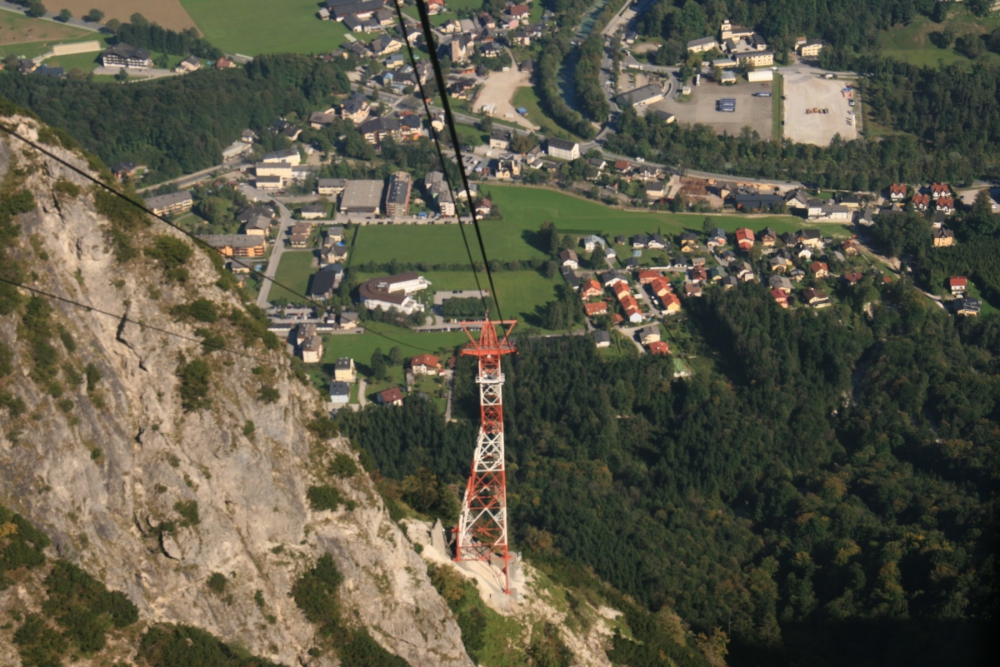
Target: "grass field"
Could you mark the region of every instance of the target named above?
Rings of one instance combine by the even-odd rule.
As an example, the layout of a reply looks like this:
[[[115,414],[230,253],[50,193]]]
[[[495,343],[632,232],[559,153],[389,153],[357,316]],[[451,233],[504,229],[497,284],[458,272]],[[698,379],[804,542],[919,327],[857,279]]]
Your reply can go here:
[[[49,42],[70,42],[83,37],[98,38],[97,34],[59,23],[25,16],[7,11],[0,11],[0,47],[6,47],[13,44],[17,44],[44,41]]]
[[[327,336],[324,342],[323,364],[334,364],[339,357],[352,357],[361,374],[367,376],[370,372],[369,364],[373,353],[379,347],[387,356],[392,347],[399,346],[404,359],[426,352],[435,353],[445,361],[451,355],[455,347],[469,341],[464,332],[442,332],[416,333],[408,330],[379,323],[366,323],[366,333],[354,335],[346,334]]]
[[[223,0],[181,0],[182,4],[208,40],[224,51],[249,55],[284,52],[299,53],[325,53],[337,48],[342,42],[347,30],[340,22],[319,20],[316,15],[319,8],[317,0],[243,0],[237,4]]]
[[[984,17],[976,17],[964,6],[957,6],[950,10],[948,19],[942,24],[935,23],[923,15],[917,15],[908,25],[898,25],[883,32],[880,42],[883,55],[895,58],[914,65],[935,67],[941,64],[946,66],[958,62],[969,63],[969,59],[953,48],[941,49],[931,41],[931,34],[950,26],[957,38],[970,33],[980,35],[988,33],[1000,26],[1000,12],[994,12]],[[980,61],[1000,63],[1000,55],[987,52],[980,57]]]
[[[525,322],[536,322],[535,316],[537,308],[556,298],[555,287],[563,281],[560,276],[549,279],[532,270],[522,271],[500,271],[493,274],[494,283],[501,300],[500,309],[505,317],[513,317]],[[475,275],[470,271],[428,271],[419,273],[433,283],[427,292],[459,290],[476,290]],[[479,280],[483,289],[489,290],[488,276],[484,273],[479,273]],[[372,277],[376,274],[359,273],[351,277],[363,280]],[[495,307],[491,304],[491,311],[495,311]]]
[[[565,130],[543,112],[540,106],[539,98],[532,87],[522,87],[517,90],[511,101],[512,105],[516,108],[524,107],[527,111],[528,120],[541,128],[540,132],[547,136],[552,136],[579,141],[585,140]]]
[[[656,232],[675,236],[687,229],[701,233],[706,215],[639,212],[625,211],[548,189],[492,185],[483,189],[502,212],[503,220],[491,220],[480,223],[489,259],[508,260],[527,260],[546,257],[545,251],[534,245],[536,233],[543,221],[552,221],[562,233],[585,235],[596,232],[610,239],[619,234],[651,233]],[[396,259],[402,262],[436,264],[469,262],[458,225],[435,225],[431,226],[367,226],[360,228],[352,261],[356,266],[371,261],[383,263]],[[713,224],[729,231],[745,226],[758,230],[770,226],[780,233],[812,226],[801,218],[790,216],[765,216],[711,215]],[[825,224],[820,226],[826,235],[848,236],[847,228],[840,225]],[[474,260],[481,261],[474,230],[466,226]]]
[[[288,286],[291,290],[306,295],[311,275],[318,269],[314,265],[314,255],[312,251],[294,251],[288,250],[282,254],[275,276],[275,282]],[[285,298],[290,303],[306,305],[305,300],[275,283],[269,293],[270,300]]]
[[[181,0],[52,0],[46,4],[49,10],[57,13],[63,8],[69,9],[75,17],[80,18],[86,15],[90,10],[95,8],[105,12],[104,20],[117,19],[122,22],[127,22],[134,13],[140,13],[150,22],[157,22],[163,27],[179,31],[196,26],[182,5]]]

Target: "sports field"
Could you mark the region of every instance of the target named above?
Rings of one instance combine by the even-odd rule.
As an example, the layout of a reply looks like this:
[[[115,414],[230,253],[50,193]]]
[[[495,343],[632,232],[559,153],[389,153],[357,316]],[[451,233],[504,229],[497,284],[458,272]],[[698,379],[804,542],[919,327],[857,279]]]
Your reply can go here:
[[[355,266],[371,261],[382,263],[396,259],[403,262],[426,263],[431,265],[448,263],[469,264],[459,225],[447,225],[419,226],[365,226],[359,229],[355,244],[356,250],[351,264]],[[491,259],[506,260],[540,258],[545,256],[542,251],[534,248],[521,236],[520,229],[514,230],[505,221],[485,221],[481,225],[488,254]],[[473,227],[466,224],[465,228],[475,262],[482,261]]]
[[[318,0],[186,0],[179,0],[208,40],[225,52],[252,55],[264,53],[326,53],[338,47],[347,31],[343,24],[335,21],[322,21],[317,18]]]
[[[180,0],[55,0],[45,3],[49,10],[58,13],[62,8],[69,9],[75,18],[83,18],[92,8],[105,12],[104,22],[113,18],[127,23],[133,14],[140,13],[150,22],[155,22],[166,28],[179,31],[188,28],[196,27],[194,22],[185,10]],[[241,3],[229,0],[231,7]]]

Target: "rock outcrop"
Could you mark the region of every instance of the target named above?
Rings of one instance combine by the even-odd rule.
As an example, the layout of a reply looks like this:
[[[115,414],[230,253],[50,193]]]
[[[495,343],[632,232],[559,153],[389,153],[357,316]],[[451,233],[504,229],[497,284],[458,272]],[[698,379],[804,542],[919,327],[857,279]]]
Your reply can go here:
[[[305,426],[322,407],[318,393],[293,377],[285,353],[245,344],[236,328],[223,319],[211,326],[225,338],[227,349],[203,355],[195,324],[170,315],[171,308],[205,297],[223,314],[241,306],[235,295],[215,285],[220,275],[205,250],[196,250],[186,265],[190,277],[183,283],[166,281],[156,261],[140,256],[123,264],[116,260],[105,231],[109,224],[95,206],[92,185],[80,175],[14,140],[0,136],[0,182],[32,191],[37,209],[18,216],[21,238],[7,253],[22,262],[27,286],[95,308],[91,311],[51,298],[52,321],[69,335],[52,337],[64,365],[81,375],[88,364],[100,374],[94,386],[71,386],[72,371],[62,371],[62,395],[31,376],[31,349],[22,335],[18,313],[0,316],[0,339],[14,351],[14,376],[6,379],[6,390],[24,401],[28,410],[16,419],[0,410],[0,502],[24,515],[51,536],[55,551],[132,599],[144,621],[192,624],[284,664],[334,664],[334,657],[308,655],[316,634],[289,594],[296,577],[324,553],[331,553],[344,576],[342,594],[347,621],[364,625],[380,644],[415,665],[471,665],[452,615],[429,581],[424,563],[385,510],[369,478],[362,472],[346,480],[329,480],[354,507],[316,513],[305,497],[335,452],[353,455],[344,439],[318,440]],[[210,408],[192,411],[182,409],[178,371],[182,359],[206,358],[211,365]],[[141,249],[157,234],[185,237],[157,221],[130,240]],[[40,126],[24,117],[3,121],[35,140]],[[205,585],[212,572],[227,576],[226,595],[214,594]],[[86,170],[86,159],[60,147],[46,148]],[[281,396],[273,403],[260,400],[264,381]],[[68,182],[81,188],[76,197],[56,185]]]

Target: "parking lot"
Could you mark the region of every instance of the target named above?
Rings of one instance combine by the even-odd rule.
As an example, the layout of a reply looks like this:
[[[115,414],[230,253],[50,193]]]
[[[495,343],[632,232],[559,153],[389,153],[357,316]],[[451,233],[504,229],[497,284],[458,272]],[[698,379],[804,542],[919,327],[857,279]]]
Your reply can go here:
[[[850,107],[848,99],[841,92],[847,84],[843,80],[825,79],[813,73],[797,72],[789,72],[784,75],[784,88],[786,99],[784,103],[784,136],[789,140],[821,146],[827,146],[838,133],[846,141],[856,139],[858,135],[857,121],[848,125],[848,111],[859,110],[860,106]],[[806,113],[807,109],[828,109],[828,113]]]
[[[738,135],[744,126],[748,126],[757,131],[762,139],[770,139],[772,135],[772,99],[768,97],[753,97],[754,92],[771,92],[772,83],[750,83],[743,81],[734,85],[722,86],[703,78],[700,86],[692,86],[692,93],[688,102],[678,102],[671,93],[668,98],[651,106],[651,109],[662,110],[675,115],[678,123],[692,124],[699,123],[710,125],[719,133],[726,132],[731,135]],[[716,102],[724,98],[734,98],[736,102],[736,111],[731,113],[716,111]]]

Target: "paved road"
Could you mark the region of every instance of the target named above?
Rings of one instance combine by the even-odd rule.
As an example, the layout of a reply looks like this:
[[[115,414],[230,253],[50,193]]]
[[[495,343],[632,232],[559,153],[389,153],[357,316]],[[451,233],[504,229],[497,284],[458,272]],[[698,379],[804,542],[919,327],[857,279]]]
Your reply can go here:
[[[79,18],[72,18],[65,22],[58,18],[58,13],[46,12],[45,16],[37,18],[50,21],[64,25],[69,25],[76,28],[97,33],[103,32],[103,24],[86,22]],[[28,8],[5,2],[0,2],[0,10],[12,12],[27,15]]]
[[[171,70],[154,68],[145,70],[131,69],[126,69],[130,80],[149,80],[166,77],[180,76],[182,74]],[[114,76],[118,74],[122,68],[114,67],[107,67],[99,66],[94,71],[94,75],[103,75]]]
[[[240,189],[247,197],[251,201],[273,202],[277,206],[279,213],[279,232],[266,267],[260,291],[256,302],[259,307],[264,308],[268,306],[271,286],[282,255],[285,249],[284,238],[287,232],[287,228],[293,224],[291,211],[282,203],[246,184],[240,184]]]

